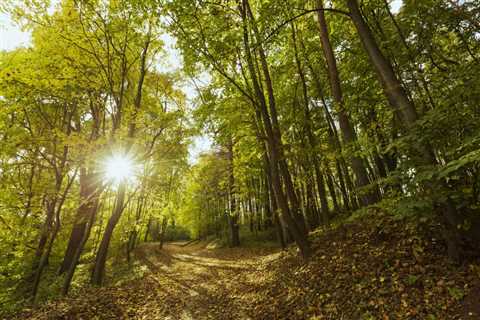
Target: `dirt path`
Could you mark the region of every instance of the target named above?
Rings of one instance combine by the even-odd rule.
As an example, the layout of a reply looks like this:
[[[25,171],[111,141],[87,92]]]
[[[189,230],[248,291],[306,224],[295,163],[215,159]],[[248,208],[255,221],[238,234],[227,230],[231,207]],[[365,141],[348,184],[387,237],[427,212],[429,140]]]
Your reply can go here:
[[[379,237],[378,224],[351,224],[348,233],[338,230],[312,235],[312,246],[314,253],[308,264],[302,263],[294,246],[282,253],[277,249],[255,248],[236,248],[214,249],[204,243],[192,243],[185,246],[179,243],[166,245],[162,251],[156,243],[142,244],[136,251],[134,264],[126,269],[124,259],[116,263],[110,259],[109,270],[114,272],[105,287],[85,287],[68,297],[54,300],[37,308],[17,315],[16,319],[169,319],[263,319],[313,320],[328,319],[448,319],[463,320],[478,319],[480,283],[480,263],[476,261],[454,267],[447,259],[441,246],[427,238],[420,237],[417,232],[385,217],[381,224],[383,237]],[[423,248],[418,253],[411,248]]]
[[[155,303],[164,304],[160,314],[146,314],[142,312],[145,319],[155,317],[162,319],[251,319],[248,300],[254,299],[255,291],[261,283],[258,278],[258,271],[264,271],[264,260],[275,258],[271,253],[276,250],[240,248],[236,249],[218,249],[212,250],[206,243],[195,243],[184,246],[180,243],[165,245],[161,251],[157,244],[149,243],[140,247],[137,252],[137,259],[151,271],[149,277],[159,284],[157,288],[166,299]],[[160,311],[157,305],[156,312]]]
[[[71,296],[57,300],[53,300],[37,309],[27,309],[16,315],[14,319],[143,319],[183,320],[194,319],[257,319],[255,305],[265,293],[265,289],[270,287],[274,279],[266,277],[269,262],[279,256],[279,249],[267,248],[235,248],[215,249],[206,243],[167,243],[161,251],[157,243],[146,243],[139,246],[135,253],[135,262],[128,272],[131,278],[111,279],[105,287],[87,287]],[[122,268],[121,263],[116,266],[114,261],[112,268]]]

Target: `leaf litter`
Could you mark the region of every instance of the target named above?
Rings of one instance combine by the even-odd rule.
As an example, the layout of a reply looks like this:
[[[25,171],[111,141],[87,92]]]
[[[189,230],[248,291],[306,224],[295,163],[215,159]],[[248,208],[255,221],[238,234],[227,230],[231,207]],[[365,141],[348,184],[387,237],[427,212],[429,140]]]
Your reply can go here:
[[[123,281],[116,285],[98,288],[86,288],[72,296],[52,301],[35,309],[26,310],[12,317],[16,319],[284,319],[427,319],[480,319],[480,266],[477,260],[458,266],[450,264],[446,258],[444,245],[435,238],[436,225],[422,228],[384,216],[374,216],[369,224],[367,219],[329,230],[317,230],[310,235],[315,254],[307,264],[298,259],[297,249],[292,246],[285,251],[273,248],[217,248],[205,242],[193,242],[186,245],[177,243],[167,244],[161,251],[156,243],[141,244],[136,251],[135,258],[147,271],[138,279]]]

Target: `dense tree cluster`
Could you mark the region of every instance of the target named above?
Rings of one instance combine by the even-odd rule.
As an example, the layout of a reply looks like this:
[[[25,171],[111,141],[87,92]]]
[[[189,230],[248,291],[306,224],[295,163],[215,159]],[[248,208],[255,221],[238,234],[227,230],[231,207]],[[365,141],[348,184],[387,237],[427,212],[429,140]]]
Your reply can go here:
[[[440,222],[450,258],[457,260],[461,258],[464,245],[475,238],[478,224],[479,183],[478,118],[479,85],[478,68],[480,37],[478,21],[480,12],[474,1],[402,1],[399,12],[393,12],[389,1],[261,1],[245,0],[213,2],[176,0],[168,3],[170,26],[183,53],[187,72],[191,74],[211,73],[212,81],[201,90],[196,113],[197,119],[213,136],[220,148],[219,158],[228,159],[223,175],[224,184],[212,190],[202,187],[202,201],[222,195],[224,202],[209,209],[204,207],[202,213],[217,222],[229,217],[232,236],[239,217],[254,216],[268,224],[274,221],[284,241],[293,238],[305,258],[309,257],[308,231],[346,212],[370,205],[375,205],[399,214],[430,218]],[[214,170],[212,178],[220,173]]]

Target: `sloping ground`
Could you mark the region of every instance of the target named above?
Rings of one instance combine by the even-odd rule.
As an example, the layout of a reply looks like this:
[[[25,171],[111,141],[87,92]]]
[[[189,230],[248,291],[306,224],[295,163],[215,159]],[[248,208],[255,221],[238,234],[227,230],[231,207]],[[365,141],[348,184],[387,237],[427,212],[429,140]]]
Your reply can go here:
[[[311,236],[316,253],[309,264],[302,264],[296,257],[296,249],[292,247],[286,252],[264,248],[213,249],[205,243],[170,244],[160,251],[157,244],[145,244],[139,248],[136,255],[139,262],[147,271],[140,279],[129,281],[114,287],[88,289],[76,296],[52,302],[39,309],[27,311],[16,317],[22,319],[276,319],[480,319],[480,268],[477,261],[457,267],[450,265],[444,256],[442,244],[431,237],[434,233],[405,228],[405,222],[396,222],[387,217],[370,216],[363,219],[364,223],[356,223],[326,233],[318,231]]]
[[[263,300],[255,300],[256,317],[267,318],[273,314],[283,318],[294,319],[423,319],[480,319],[480,269],[477,261],[458,266],[451,265],[446,258],[442,244],[432,237],[433,233],[429,230],[420,231],[406,226],[405,222],[396,222],[387,217],[370,216],[365,218],[367,222],[354,224],[332,231],[320,236],[313,236],[315,249],[317,256],[307,265],[302,266],[290,254],[273,262],[265,276],[268,289]]]

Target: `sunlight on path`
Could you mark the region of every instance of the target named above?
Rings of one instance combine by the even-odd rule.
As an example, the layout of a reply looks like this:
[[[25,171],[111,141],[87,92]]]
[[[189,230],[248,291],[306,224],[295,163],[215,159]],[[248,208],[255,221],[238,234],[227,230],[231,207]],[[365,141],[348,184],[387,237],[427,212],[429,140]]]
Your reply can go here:
[[[180,243],[165,245],[163,250],[159,250],[158,244],[145,244],[138,249],[136,258],[152,272],[151,276],[158,285],[158,290],[162,291],[174,299],[178,311],[177,315],[168,317],[165,319],[251,319],[246,310],[246,300],[254,298],[255,291],[254,286],[262,283],[255,271],[259,270],[261,260],[265,257],[272,259],[278,258],[277,254],[268,256],[255,254],[244,248],[224,250],[220,249],[210,250],[207,243],[195,243],[186,246]]]

